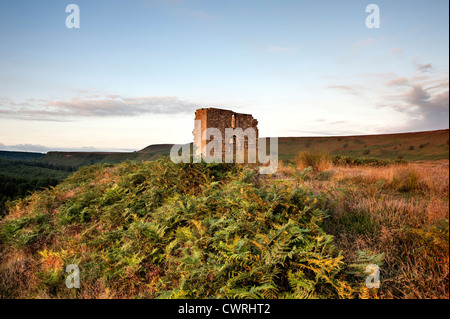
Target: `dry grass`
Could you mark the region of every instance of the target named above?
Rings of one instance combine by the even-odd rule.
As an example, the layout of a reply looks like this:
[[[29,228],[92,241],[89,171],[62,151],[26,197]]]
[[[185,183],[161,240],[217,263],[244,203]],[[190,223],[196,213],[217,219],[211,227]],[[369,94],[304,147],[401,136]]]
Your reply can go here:
[[[448,233],[449,205],[449,168],[448,161],[438,161],[379,167],[330,167],[326,170],[317,170],[302,182],[318,193],[326,193],[330,217],[326,223],[325,230],[335,236],[337,244],[349,261],[356,260],[358,249],[385,254],[385,262],[381,269],[381,287],[378,295],[383,298],[449,298],[449,256]],[[282,167],[280,174],[295,176],[291,167]]]
[[[35,261],[31,258],[20,252],[16,252],[7,256],[0,254],[0,257],[5,261],[5,265],[0,272],[0,299],[13,298],[28,298],[36,288],[38,280],[36,277],[35,272],[38,267]]]
[[[313,149],[311,150],[303,151],[298,154],[295,161],[299,169],[303,169],[308,167],[312,167],[315,172],[320,172],[331,168],[332,162],[331,158],[330,153],[325,150],[319,149]]]
[[[333,180],[337,182],[346,182],[368,184],[376,184],[385,189],[390,189],[399,191],[420,193],[432,196],[444,197],[448,196],[449,188],[449,181],[448,177],[449,167],[445,162],[430,163],[402,165],[392,165],[384,167],[335,167],[329,171],[333,176]]]

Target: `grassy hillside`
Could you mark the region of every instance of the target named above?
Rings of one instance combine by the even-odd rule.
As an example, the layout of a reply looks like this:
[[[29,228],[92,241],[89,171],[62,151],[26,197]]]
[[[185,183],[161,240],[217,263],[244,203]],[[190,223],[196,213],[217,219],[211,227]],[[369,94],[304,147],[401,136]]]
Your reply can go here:
[[[323,231],[322,224],[325,216],[323,199],[312,194],[309,190],[289,182],[284,183],[261,180],[254,170],[233,165],[174,164],[168,159],[151,162],[96,165],[81,169],[55,188],[38,193],[18,202],[0,224],[0,297],[77,297],[212,298],[299,298],[306,297],[329,298],[348,298],[370,293],[349,273],[346,264],[333,243],[333,238]],[[65,267],[69,264],[78,264],[81,270],[82,289],[70,290],[65,287]]]
[[[294,160],[298,152],[310,149],[320,149],[329,151],[333,155],[341,155],[355,157],[371,157],[386,160],[394,160],[400,157],[410,161],[436,160],[445,159],[449,159],[449,130],[443,130],[423,132],[394,134],[377,135],[355,136],[311,137],[283,137],[279,138],[279,150],[280,158],[286,160]]]
[[[317,173],[292,167],[281,167],[276,176],[260,176],[253,168],[230,164],[174,164],[167,158],[151,162],[95,165],[80,169],[54,188],[35,193],[27,198],[17,201],[0,223],[0,297],[9,298],[365,298],[373,297],[393,298],[448,298],[448,164],[431,170],[427,167],[392,166],[380,168],[335,168]],[[381,289],[366,288],[366,267],[369,263],[381,266]],[[81,274],[81,289],[67,289],[65,267],[70,264],[79,265]]]
[[[281,160],[293,161],[300,151],[315,149],[321,149],[329,151],[333,155],[340,155],[354,157],[368,157],[386,160],[393,160],[400,158],[411,161],[449,159],[449,130],[441,130],[425,132],[379,135],[331,137],[279,137],[279,154]],[[126,160],[136,161],[149,160],[155,160],[161,156],[168,156],[173,144],[158,144],[149,146],[137,152],[129,153],[70,152],[50,152],[35,161],[48,166],[79,168],[78,167],[102,163],[116,164]]]
[[[160,154],[166,156],[168,155],[173,144],[155,144],[148,146],[138,152],[140,153],[150,153],[155,155]]]
[[[128,160],[138,161],[149,160],[155,160],[161,155],[168,155],[170,150],[166,152],[168,145],[155,145],[145,149],[140,152],[128,153],[101,153],[79,152],[50,152],[47,154],[27,152],[0,151],[0,217],[4,212],[6,202],[13,199],[27,195],[33,191],[47,187],[56,185],[67,177],[71,172],[76,171],[79,167],[91,165],[98,163],[119,163]]]

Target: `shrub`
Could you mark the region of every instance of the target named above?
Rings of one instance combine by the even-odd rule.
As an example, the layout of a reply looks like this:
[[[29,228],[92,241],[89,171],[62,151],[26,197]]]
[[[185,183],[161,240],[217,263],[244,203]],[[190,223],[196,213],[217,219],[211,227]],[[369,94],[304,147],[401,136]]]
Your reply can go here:
[[[329,153],[325,151],[321,150],[311,150],[309,151],[304,151],[299,153],[296,158],[296,163],[298,167],[303,168],[312,167],[314,171],[319,172],[330,168],[332,161]]]
[[[402,158],[398,158],[393,161],[392,162],[393,164],[402,165],[407,165],[408,163],[408,161]]]
[[[399,169],[397,170],[392,182],[393,186],[397,189],[404,192],[410,192],[415,190],[419,190],[423,185],[420,178],[419,172],[414,167],[410,167],[406,169]]]
[[[361,158],[339,155],[333,156],[332,163],[337,166],[341,165],[360,166],[369,166],[371,167],[386,166],[392,163],[388,161],[375,158]]]

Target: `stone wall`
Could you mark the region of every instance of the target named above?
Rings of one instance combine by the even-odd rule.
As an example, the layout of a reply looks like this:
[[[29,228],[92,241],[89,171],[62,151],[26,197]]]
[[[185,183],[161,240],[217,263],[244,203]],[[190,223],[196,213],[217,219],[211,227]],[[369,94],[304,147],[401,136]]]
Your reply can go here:
[[[248,128],[253,128],[256,133],[256,139],[249,144],[247,136],[244,143],[245,159],[247,159],[247,153],[249,146],[254,147],[257,152],[258,130],[257,126],[259,122],[249,114],[243,114],[228,110],[213,108],[202,108],[195,111],[195,120],[201,120],[201,125],[196,127],[193,132],[194,134],[194,145],[201,145],[201,150],[212,140],[203,140],[202,137],[203,132],[208,128],[216,128],[222,133],[222,152],[225,157],[225,128],[242,128],[244,131]],[[239,142],[234,137],[234,141],[228,141],[235,144]],[[197,132],[198,129],[201,132]],[[253,145],[254,142],[257,145]]]

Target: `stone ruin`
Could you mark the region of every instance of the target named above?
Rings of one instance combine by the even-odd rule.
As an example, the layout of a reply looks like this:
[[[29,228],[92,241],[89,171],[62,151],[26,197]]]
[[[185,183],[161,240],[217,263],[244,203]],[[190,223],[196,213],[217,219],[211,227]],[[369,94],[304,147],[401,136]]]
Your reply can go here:
[[[200,153],[208,143],[214,139],[202,139],[204,132],[209,128],[215,128],[220,131],[222,138],[222,155],[225,159],[225,151],[227,146],[232,145],[235,154],[237,154],[237,150],[241,147],[242,140],[234,136],[228,141],[226,141],[226,128],[237,129],[241,128],[244,132],[249,128],[253,129],[256,134],[255,138],[249,138],[245,134],[243,139],[244,143],[243,147],[245,162],[247,162],[248,150],[254,147],[256,153],[257,153],[258,143],[258,122],[252,115],[239,113],[229,110],[213,108],[202,108],[196,110],[195,115],[196,126],[193,132],[194,136],[194,144],[197,148],[196,152]]]

